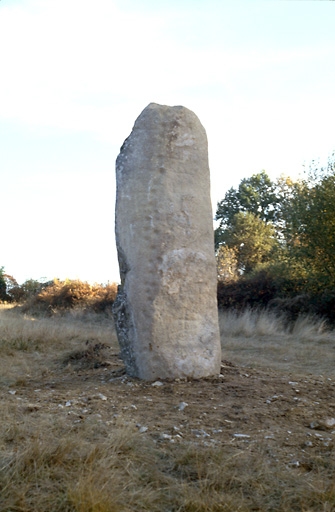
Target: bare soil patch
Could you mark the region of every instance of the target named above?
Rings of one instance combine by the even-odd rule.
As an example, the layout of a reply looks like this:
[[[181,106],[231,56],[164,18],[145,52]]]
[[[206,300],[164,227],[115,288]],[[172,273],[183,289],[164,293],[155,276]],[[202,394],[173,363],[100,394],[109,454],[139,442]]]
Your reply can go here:
[[[310,376],[285,373],[270,369],[257,369],[237,366],[227,361],[223,362],[220,376],[192,381],[185,380],[146,382],[126,376],[122,360],[104,346],[98,346],[66,358],[66,368],[61,361],[57,368],[35,379],[26,376],[24,385],[12,387],[2,394],[2,400],[16,405],[18,416],[33,414],[37,420],[40,415],[50,414],[61,416],[70,430],[79,430],[81,425],[94,419],[111,427],[122,422],[133,426],[143,434],[160,443],[194,443],[198,445],[235,445],[251,450],[261,445],[268,450],[269,459],[296,468],[311,469],[311,459],[316,456],[330,456],[334,446],[335,434],[335,381],[325,376]],[[101,357],[103,349],[107,358]]]
[[[7,328],[13,336],[3,337],[0,386],[2,420],[0,424],[0,511],[102,512],[157,511],[175,512],[266,511],[335,511],[335,374],[328,360],[318,373],[316,360],[310,367],[313,371],[306,371],[305,361],[300,365],[292,344],[285,338],[285,350],[273,351],[279,341],[256,337],[228,342],[220,375],[207,379],[146,382],[127,376],[113,337],[103,325],[90,323],[85,322],[60,326],[59,336],[51,330],[57,321],[39,325],[37,320],[24,319],[29,327],[29,340],[17,334],[19,319],[13,316],[14,325]],[[331,340],[327,346],[330,361],[333,357]],[[266,344],[266,357],[262,358],[262,348]],[[292,362],[283,366],[280,359]],[[301,353],[301,341],[295,345]],[[271,364],[271,352],[276,354]]]

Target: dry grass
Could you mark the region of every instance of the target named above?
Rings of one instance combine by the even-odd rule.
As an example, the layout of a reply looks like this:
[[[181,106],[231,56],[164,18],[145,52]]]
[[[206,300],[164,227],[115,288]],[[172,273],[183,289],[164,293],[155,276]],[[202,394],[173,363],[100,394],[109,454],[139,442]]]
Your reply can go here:
[[[19,449],[1,458],[0,477],[1,496],[0,501],[1,510],[47,511],[112,511],[131,510],[138,505],[138,510],[159,510],[159,506],[151,508],[160,494],[157,484],[156,469],[157,456],[152,450],[134,430],[123,425],[111,432],[97,423],[93,426],[84,428],[75,432],[67,432],[62,422],[51,421],[50,417],[45,417],[42,423],[37,423],[32,420],[19,424],[14,430],[4,432],[3,439]],[[164,484],[164,474],[159,478]]]
[[[36,317],[26,314],[22,315],[12,307],[1,305],[0,310],[0,352],[1,364],[0,383],[8,384],[18,382],[24,383],[27,377],[35,378],[48,372],[58,363],[60,358],[67,358],[86,351],[95,346],[105,347],[117,352],[118,348],[117,340],[113,322],[111,316],[88,313],[83,314],[79,311],[71,311],[62,317]]]
[[[94,418],[90,421],[69,424],[68,417],[42,407],[35,411],[33,404],[28,415],[17,400],[7,390],[27,386],[29,380],[36,382],[48,373],[53,380],[60,363],[85,353],[92,358],[96,356],[94,347],[102,347],[116,354],[118,349],[111,318],[102,315],[82,316],[78,313],[59,318],[37,318],[28,315],[24,316],[8,308],[0,308],[0,387],[2,399],[0,433],[0,512],[194,512],[301,511],[330,512],[335,510],[334,450],[321,453],[309,458],[309,467],[297,471],[276,462],[265,444],[238,446],[228,443],[211,447],[197,443],[159,444],[153,438],[140,435],[137,428],[121,416],[112,424]],[[320,325],[311,324],[305,319],[298,321],[288,334],[284,319],[250,311],[242,315],[222,314],[220,319],[224,357],[242,365],[270,366],[276,370],[290,366],[309,371],[334,374],[334,333],[323,333]],[[72,370],[64,367],[64,375],[70,380]]]
[[[132,511],[169,512],[246,512],[251,510],[287,512],[307,510],[330,512],[335,508],[335,484],[332,480],[329,462],[315,459],[315,473],[298,472],[268,464],[268,455],[261,445],[254,452],[228,447],[205,448],[194,445],[160,449],[150,439],[142,437],[132,429],[122,424],[112,432],[100,426],[71,433],[66,432],[63,425],[46,418],[44,423],[38,425],[32,421],[20,425],[15,429],[3,433],[2,440],[13,447],[12,451],[1,449],[0,480],[0,506],[2,511],[39,512],[127,512]]]
[[[249,309],[242,312],[228,311],[219,313],[219,322],[224,358],[231,360],[243,366],[261,367],[300,373],[323,374],[335,377],[335,333],[326,329],[325,321],[309,316],[302,316],[289,326],[284,316],[262,310],[254,311]]]

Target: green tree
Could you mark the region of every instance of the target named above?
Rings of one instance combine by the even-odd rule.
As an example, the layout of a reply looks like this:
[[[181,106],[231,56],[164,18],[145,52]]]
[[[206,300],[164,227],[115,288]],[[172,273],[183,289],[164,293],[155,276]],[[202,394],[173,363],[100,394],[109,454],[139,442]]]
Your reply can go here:
[[[278,246],[275,230],[272,224],[266,222],[251,212],[237,212],[234,216],[229,226],[222,234],[222,241],[229,249],[233,249],[236,255],[238,263],[238,268],[241,273],[249,273],[253,270],[260,264],[270,260],[275,250]]]
[[[294,193],[295,185],[289,177],[282,176],[275,181],[271,180],[265,171],[263,171],[248,178],[243,179],[237,189],[232,188],[227,191],[223,200],[218,203],[215,219],[221,222],[215,232],[215,245],[216,250],[222,242],[222,236],[227,228],[231,227],[235,215],[240,212],[250,213],[267,223],[271,222],[275,228],[278,240],[284,244],[284,233],[289,206]]]
[[[7,299],[7,288],[6,284],[4,267],[0,267],[0,301],[3,301]]]
[[[284,249],[285,243],[283,234],[287,215],[287,207],[292,195],[293,185],[291,180],[282,176],[276,181],[272,181],[264,170],[248,178],[243,179],[237,189],[232,188],[228,190],[223,200],[217,204],[216,219],[220,221],[219,227],[215,231],[215,246],[217,254],[221,245],[234,250],[238,260],[238,268],[240,273],[248,273],[261,263],[269,261],[277,248],[277,257],[280,245]]]
[[[255,174],[249,178],[242,179],[238,189],[231,188],[227,192],[223,200],[217,204],[216,219],[220,221],[221,226],[223,229],[231,223],[234,215],[240,212],[247,212],[252,213],[267,222],[275,220],[276,214],[276,210],[279,200],[276,193],[276,185],[269,177],[265,171]]]
[[[287,238],[289,242],[292,257],[304,261],[311,274],[316,274],[321,286],[333,286],[335,282],[335,166],[335,160],[329,162],[328,167],[324,169],[310,171],[307,179],[301,182],[299,188],[296,188],[295,196],[291,203],[289,215],[290,221],[287,225]]]

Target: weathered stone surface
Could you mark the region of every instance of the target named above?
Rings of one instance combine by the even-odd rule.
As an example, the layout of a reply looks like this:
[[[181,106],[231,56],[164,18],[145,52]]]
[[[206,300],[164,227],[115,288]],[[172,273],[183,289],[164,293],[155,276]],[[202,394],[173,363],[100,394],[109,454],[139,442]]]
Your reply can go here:
[[[121,279],[121,283],[114,306],[114,314],[121,352],[128,374],[147,380],[187,377],[192,378],[219,374],[221,355],[219,336],[216,291],[216,269],[213,246],[213,232],[207,142],[205,130],[194,113],[183,107],[169,107],[151,103],[147,106],[136,121],[131,134],[125,141],[116,162],[117,193],[116,206],[116,238]]]

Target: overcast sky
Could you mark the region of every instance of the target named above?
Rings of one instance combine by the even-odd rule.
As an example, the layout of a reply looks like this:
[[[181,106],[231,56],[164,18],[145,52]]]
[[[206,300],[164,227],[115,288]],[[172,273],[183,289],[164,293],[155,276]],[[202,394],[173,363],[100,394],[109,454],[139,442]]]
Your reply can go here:
[[[240,180],[265,169],[273,179],[284,173],[295,177],[314,159],[325,160],[335,148],[335,3],[329,1],[139,0],[0,0],[0,200],[1,210],[0,265],[21,283],[28,278],[75,278],[102,283],[119,280],[114,236],[115,162],[119,149],[141,111],[151,102],[172,105],[184,105],[196,113],[208,133],[213,209],[231,186],[237,186]]]

